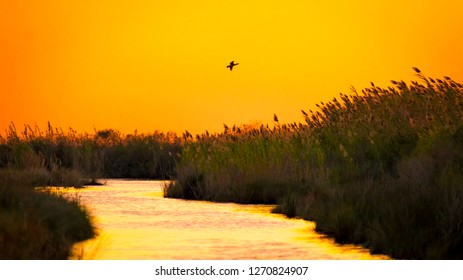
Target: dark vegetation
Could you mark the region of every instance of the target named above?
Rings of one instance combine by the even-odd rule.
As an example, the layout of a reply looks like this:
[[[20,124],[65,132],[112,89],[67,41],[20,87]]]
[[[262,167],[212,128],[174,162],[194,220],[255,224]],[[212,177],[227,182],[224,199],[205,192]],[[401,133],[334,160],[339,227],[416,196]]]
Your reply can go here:
[[[150,134],[135,134],[123,135],[117,131],[111,129],[96,131],[94,135],[86,134],[79,134],[71,128],[68,132],[52,127],[49,123],[47,131],[43,132],[37,127],[25,126],[23,131],[19,132],[12,123],[6,132],[6,136],[0,136],[0,168],[10,168],[35,172],[50,173],[49,180],[45,185],[62,185],[61,178],[52,175],[59,174],[72,175],[81,179],[86,178],[85,182],[94,181],[99,178],[136,178],[169,179],[175,174],[175,163],[180,155],[181,141],[175,134],[155,132]],[[71,182],[74,186],[79,183]]]
[[[203,134],[184,142],[182,157],[177,169],[177,179],[165,191],[165,196],[245,203],[278,203],[274,211],[315,221],[317,230],[334,237],[338,242],[363,244],[375,253],[383,253],[400,259],[461,259],[463,255],[463,86],[449,78],[433,79],[425,76],[415,69],[420,81],[409,85],[402,81],[392,81],[393,87],[381,88],[374,85],[358,94],[354,88],[352,93],[318,106],[318,112],[302,112],[305,123],[280,124],[275,114],[273,126],[247,126],[231,128],[225,125],[222,134]]]
[[[66,197],[46,190],[40,191],[33,190],[39,182],[27,173],[10,170],[0,170],[0,259],[67,259],[71,254],[74,243],[95,237],[95,229],[91,222],[91,218],[87,210],[80,205],[77,198]]]

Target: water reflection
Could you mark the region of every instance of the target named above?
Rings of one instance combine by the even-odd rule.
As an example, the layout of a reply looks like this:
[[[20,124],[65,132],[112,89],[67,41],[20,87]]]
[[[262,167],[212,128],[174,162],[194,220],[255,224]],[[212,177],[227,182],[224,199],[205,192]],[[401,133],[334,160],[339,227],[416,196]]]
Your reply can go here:
[[[77,192],[81,200],[91,211],[95,217],[100,233],[97,238],[76,246],[77,257],[87,259],[185,259],[361,259],[384,258],[384,256],[372,256],[363,248],[356,246],[335,244],[332,240],[315,233],[313,223],[297,219],[288,219],[281,215],[269,213],[272,207],[267,205],[241,205],[229,203],[217,203],[163,198],[162,190],[164,182],[154,181],[108,180],[105,186],[88,187],[80,190],[72,190],[68,192]]]

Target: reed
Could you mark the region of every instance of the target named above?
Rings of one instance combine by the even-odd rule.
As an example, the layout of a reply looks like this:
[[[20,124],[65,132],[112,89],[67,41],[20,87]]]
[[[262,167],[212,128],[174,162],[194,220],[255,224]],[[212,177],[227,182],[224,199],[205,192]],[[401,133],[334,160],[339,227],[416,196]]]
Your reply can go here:
[[[86,177],[94,180],[101,177],[170,179],[174,174],[175,163],[181,150],[181,139],[172,133],[163,133],[156,131],[149,134],[132,134],[124,135],[114,129],[109,129],[97,131],[93,134],[79,133],[72,129],[65,133],[62,129],[54,128],[48,123],[48,129],[44,132],[38,127],[25,126],[23,131],[18,132],[13,122],[2,137],[0,134],[0,168],[10,168],[22,170],[45,170],[50,173],[50,181],[46,185],[66,184],[66,179],[59,176],[75,178],[76,177]],[[75,184],[74,181],[67,184]]]
[[[275,114],[273,126],[256,125],[224,127],[224,132],[215,134],[205,133],[194,137],[187,132],[183,136],[185,141],[180,161],[177,166],[177,179],[166,190],[166,196],[246,203],[278,203],[275,211],[315,221],[317,230],[331,235],[339,242],[360,243],[376,252],[386,253],[395,258],[424,259],[461,258],[463,253],[463,231],[459,228],[463,221],[463,187],[461,183],[463,174],[463,86],[450,78],[436,79],[424,76],[419,69],[414,68],[419,80],[408,84],[402,81],[391,81],[392,85],[383,89],[374,85],[359,92],[353,89],[350,95],[343,94],[329,102],[317,104],[318,111],[301,112],[305,123],[280,124]]]

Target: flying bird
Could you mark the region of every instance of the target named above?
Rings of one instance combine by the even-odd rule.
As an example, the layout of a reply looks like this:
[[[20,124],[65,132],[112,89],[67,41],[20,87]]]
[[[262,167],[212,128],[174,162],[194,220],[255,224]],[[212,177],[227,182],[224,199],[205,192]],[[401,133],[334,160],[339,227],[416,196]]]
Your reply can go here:
[[[235,63],[234,61],[231,61],[229,65],[225,66],[228,68],[230,68],[230,71],[232,71],[234,66],[239,65],[239,63]]]

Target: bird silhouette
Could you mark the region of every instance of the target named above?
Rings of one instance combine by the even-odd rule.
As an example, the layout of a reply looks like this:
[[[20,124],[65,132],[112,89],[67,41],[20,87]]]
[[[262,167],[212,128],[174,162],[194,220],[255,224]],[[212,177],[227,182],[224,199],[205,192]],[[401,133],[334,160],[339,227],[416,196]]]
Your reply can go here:
[[[228,68],[230,68],[230,71],[232,71],[234,66],[239,65],[239,63],[235,63],[234,61],[231,61],[229,65],[225,66]]]

